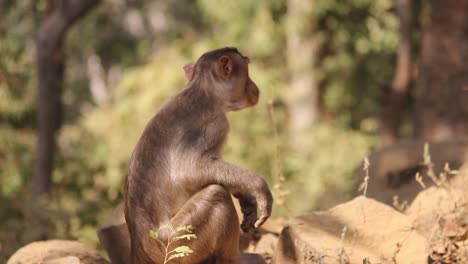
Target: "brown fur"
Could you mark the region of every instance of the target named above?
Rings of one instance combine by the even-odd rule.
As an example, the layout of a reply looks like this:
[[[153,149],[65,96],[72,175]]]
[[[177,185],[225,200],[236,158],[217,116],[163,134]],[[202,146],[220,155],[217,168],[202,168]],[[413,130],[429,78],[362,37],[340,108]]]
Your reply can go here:
[[[164,259],[164,248],[149,236],[149,229],[156,230],[161,224],[169,224],[173,226],[192,225],[198,238],[190,241],[184,240],[177,242],[191,247],[194,252],[189,256],[171,261],[171,263],[201,263],[208,260],[214,263],[237,263],[239,258],[238,244],[239,238],[239,224],[230,193],[239,199],[244,217],[242,227],[244,231],[260,226],[270,216],[272,204],[272,196],[266,183],[262,177],[240,167],[221,160],[221,150],[227,136],[229,127],[225,112],[239,110],[256,104],[260,93],[248,74],[248,58],[242,55],[235,48],[223,48],[206,53],[200,57],[196,64],[184,66],[189,82],[185,88],[166,103],[148,124],[136,146],[128,167],[125,185],[125,216],[131,239],[131,260],[133,264],[162,263]],[[257,202],[262,214],[257,220]]]

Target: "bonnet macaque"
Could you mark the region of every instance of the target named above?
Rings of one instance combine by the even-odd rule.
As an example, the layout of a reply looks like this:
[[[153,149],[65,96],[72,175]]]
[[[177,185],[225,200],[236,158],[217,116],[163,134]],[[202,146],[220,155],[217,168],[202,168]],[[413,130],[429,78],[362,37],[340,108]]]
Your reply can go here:
[[[187,245],[194,251],[189,256],[172,260],[171,263],[238,263],[239,259],[238,245],[240,232],[238,217],[231,198],[231,194],[239,200],[243,217],[241,228],[244,232],[262,225],[272,213],[272,197],[268,185],[262,177],[248,170],[223,160],[220,154],[230,128],[225,113],[256,105],[259,98],[259,90],[250,78],[248,69],[249,59],[234,48],[223,48],[204,53],[196,63],[183,67],[189,83],[180,92],[163,105],[159,111],[149,122],[136,146],[128,166],[125,184],[125,216],[131,239],[131,264],[147,264],[164,263],[165,248],[149,236],[149,230],[168,224],[174,227],[192,225],[198,239],[176,241],[182,245]],[[260,215],[256,216],[259,208]]]

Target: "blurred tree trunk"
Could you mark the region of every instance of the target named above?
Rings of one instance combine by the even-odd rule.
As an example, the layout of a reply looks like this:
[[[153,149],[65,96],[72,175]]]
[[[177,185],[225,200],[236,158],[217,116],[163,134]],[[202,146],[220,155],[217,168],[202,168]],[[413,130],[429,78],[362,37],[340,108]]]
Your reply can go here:
[[[99,106],[103,106],[108,104],[110,99],[108,88],[107,77],[106,71],[103,66],[100,58],[97,54],[93,54],[88,57],[87,62],[87,75],[89,79],[89,85],[92,98],[95,103]]]
[[[388,145],[394,143],[398,138],[399,130],[402,118],[407,102],[409,85],[411,80],[412,56],[411,50],[412,46],[412,34],[413,24],[412,19],[411,0],[395,0],[395,5],[399,19],[400,24],[399,26],[400,36],[396,69],[394,78],[384,100],[380,123],[380,134],[382,145]]]
[[[464,138],[468,137],[468,1],[458,0],[433,0],[429,23],[426,28],[423,41],[422,58],[416,92],[415,119],[415,137],[435,141],[449,139]]]
[[[33,169],[32,186],[32,193],[33,209],[36,203],[43,195],[48,194],[51,184],[55,145],[55,136],[61,125],[63,112],[61,99],[64,76],[64,63],[63,44],[65,36],[68,30],[72,25],[100,2],[100,0],[48,0],[44,16],[42,20],[38,31],[36,47],[37,71],[38,80],[37,85],[37,118],[38,134],[36,150]]]
[[[311,146],[310,138],[307,137],[307,132],[314,122],[316,122],[318,114],[318,87],[316,77],[314,73],[315,55],[317,45],[317,41],[314,35],[313,2],[315,1],[287,0],[287,7],[286,35],[287,41],[287,61],[289,72],[288,101],[290,113],[290,127],[293,135],[292,140],[292,145],[299,151],[307,151]]]

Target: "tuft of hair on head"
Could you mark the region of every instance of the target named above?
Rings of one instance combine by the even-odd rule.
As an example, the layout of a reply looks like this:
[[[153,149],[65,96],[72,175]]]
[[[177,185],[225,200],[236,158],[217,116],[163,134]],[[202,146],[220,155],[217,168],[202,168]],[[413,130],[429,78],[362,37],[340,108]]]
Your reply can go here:
[[[221,56],[231,53],[236,53],[243,57],[244,57],[238,50],[237,48],[231,47],[226,47],[222,48],[210,51],[205,53],[201,56],[199,60],[201,59],[205,60],[214,61],[218,60]]]

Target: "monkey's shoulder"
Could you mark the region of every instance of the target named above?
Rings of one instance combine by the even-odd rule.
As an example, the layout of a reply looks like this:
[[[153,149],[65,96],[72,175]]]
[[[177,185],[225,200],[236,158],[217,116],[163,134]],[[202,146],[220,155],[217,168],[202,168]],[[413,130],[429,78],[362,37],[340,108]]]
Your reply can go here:
[[[182,93],[170,99],[159,111],[154,118],[154,122],[159,128],[170,132],[170,135],[174,136],[181,135],[187,136],[188,133],[191,139],[199,138],[207,134],[222,134],[230,129],[225,113],[210,103],[210,99],[200,96],[195,96],[191,97],[186,94]]]

